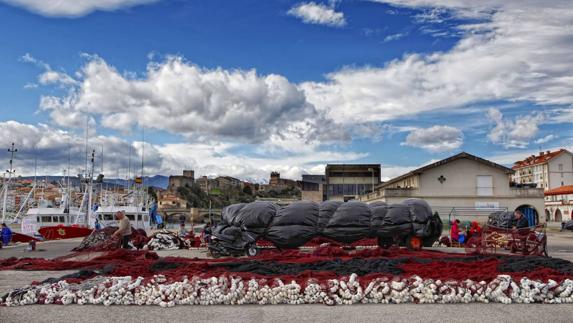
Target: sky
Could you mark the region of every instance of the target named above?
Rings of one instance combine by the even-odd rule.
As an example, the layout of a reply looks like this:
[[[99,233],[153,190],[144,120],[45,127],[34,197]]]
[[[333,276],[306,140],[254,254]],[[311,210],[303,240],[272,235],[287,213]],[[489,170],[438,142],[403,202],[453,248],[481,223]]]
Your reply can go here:
[[[266,182],[271,171],[278,171],[286,178],[299,179],[302,174],[322,174],[326,163],[381,163],[383,180],[463,151],[507,165],[541,150],[573,149],[573,9],[569,0],[343,0],[339,1],[241,0],[0,0],[0,148],[0,163],[8,167],[8,148],[13,141],[18,150],[14,163],[18,175],[44,174],[61,175],[68,167],[73,175],[86,168],[86,149],[96,151],[96,168],[109,177],[125,177],[140,165],[144,156],[144,174],[178,174],[184,169],[194,169],[196,176],[228,175],[255,182]]]

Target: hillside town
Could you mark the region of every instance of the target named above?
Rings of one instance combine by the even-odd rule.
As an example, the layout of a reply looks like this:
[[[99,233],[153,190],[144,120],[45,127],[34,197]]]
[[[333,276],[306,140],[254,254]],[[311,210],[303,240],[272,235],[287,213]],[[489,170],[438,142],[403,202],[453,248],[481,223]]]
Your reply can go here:
[[[509,167],[463,152],[414,170],[383,182],[380,164],[327,164],[323,174],[303,174],[300,179],[284,179],[279,172],[270,172],[267,183],[253,183],[229,176],[218,176],[214,177],[200,176],[196,178],[194,170],[183,170],[181,175],[169,175],[166,187],[151,187],[157,199],[158,211],[168,219],[178,217],[183,214],[191,221],[203,221],[205,212],[219,216],[223,207],[235,203],[249,203],[257,200],[274,202],[280,205],[286,205],[301,200],[319,202],[330,200],[396,203],[407,198],[421,198],[429,202],[432,209],[438,211],[443,217],[485,221],[485,217],[493,211],[506,210],[521,210],[534,219],[534,223],[546,222],[555,223],[572,220],[573,196],[573,154],[566,149],[543,151],[536,155],[526,156]],[[13,184],[13,194],[7,194],[7,212],[16,212],[37,181],[32,196],[27,202],[30,206],[41,203],[56,207],[62,204],[61,183],[40,176],[35,179],[16,179]],[[108,184],[104,181],[102,186],[119,194],[127,192],[127,186]],[[72,199],[77,202],[82,196],[78,189]]]

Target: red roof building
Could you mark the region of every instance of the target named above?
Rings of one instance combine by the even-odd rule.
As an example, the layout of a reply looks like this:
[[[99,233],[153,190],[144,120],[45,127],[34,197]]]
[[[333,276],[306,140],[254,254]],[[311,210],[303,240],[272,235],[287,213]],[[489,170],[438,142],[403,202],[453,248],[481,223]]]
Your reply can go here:
[[[512,181],[519,184],[525,184],[536,183],[537,187],[549,190],[559,187],[569,185],[573,185],[573,154],[565,149],[560,149],[555,151],[551,151],[541,152],[537,155],[532,155],[522,160],[515,162],[512,168],[515,172],[512,176]]]
[[[573,185],[567,185],[552,189],[545,192],[545,205],[546,219],[558,222],[564,221],[573,220]]]

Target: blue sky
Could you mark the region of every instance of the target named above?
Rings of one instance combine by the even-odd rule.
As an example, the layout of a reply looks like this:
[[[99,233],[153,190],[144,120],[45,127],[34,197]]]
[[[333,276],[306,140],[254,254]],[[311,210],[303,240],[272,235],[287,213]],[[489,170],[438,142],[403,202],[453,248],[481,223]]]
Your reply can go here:
[[[44,172],[59,173],[63,163],[61,151],[71,145],[75,164],[80,168],[86,119],[90,121],[90,148],[108,151],[104,170],[121,175],[127,166],[126,146],[141,154],[141,129],[145,129],[147,172],[169,174],[188,166],[205,175],[229,175],[260,181],[272,170],[279,170],[289,178],[322,171],[326,162],[382,163],[386,179],[431,161],[466,151],[507,164],[540,149],[571,148],[573,135],[573,59],[567,55],[573,47],[570,29],[553,26],[572,26],[573,11],[564,0],[546,1],[542,7],[533,2],[487,0],[479,4],[469,1],[303,1],[195,1],[110,0],[104,3],[92,0],[62,1],[55,6],[44,0],[0,0],[0,23],[4,32],[0,34],[0,142],[5,146],[14,141],[20,148],[21,173],[31,172],[31,156],[38,156]]]

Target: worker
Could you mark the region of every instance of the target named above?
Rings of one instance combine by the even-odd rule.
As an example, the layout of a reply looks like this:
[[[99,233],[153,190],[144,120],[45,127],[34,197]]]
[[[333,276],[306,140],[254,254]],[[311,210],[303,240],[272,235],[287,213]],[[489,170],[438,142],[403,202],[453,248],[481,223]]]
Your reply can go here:
[[[516,210],[515,212],[514,210],[514,216],[515,224],[514,228],[519,229],[530,227],[527,219],[520,210]]]
[[[13,236],[11,229],[4,223],[2,223],[1,226],[1,234],[2,244],[3,246],[7,246],[10,242],[12,238],[12,234]]]
[[[180,223],[179,237],[184,238],[186,237],[188,232],[187,231],[185,227],[185,223]]]
[[[477,222],[478,221],[472,221],[470,227],[468,231],[468,237],[479,236],[481,235],[482,228],[481,228]]]
[[[113,238],[120,238],[121,244],[122,249],[131,249],[129,244],[131,237],[131,225],[129,219],[125,215],[124,211],[119,211],[115,214],[117,221],[118,219],[118,224],[119,228],[112,235]]]
[[[102,228],[100,223],[98,219],[96,219],[95,222],[94,226],[95,230],[99,231]]]
[[[459,242],[460,235],[460,231],[458,226],[460,222],[460,221],[456,219],[451,222],[450,235],[452,242]]]

